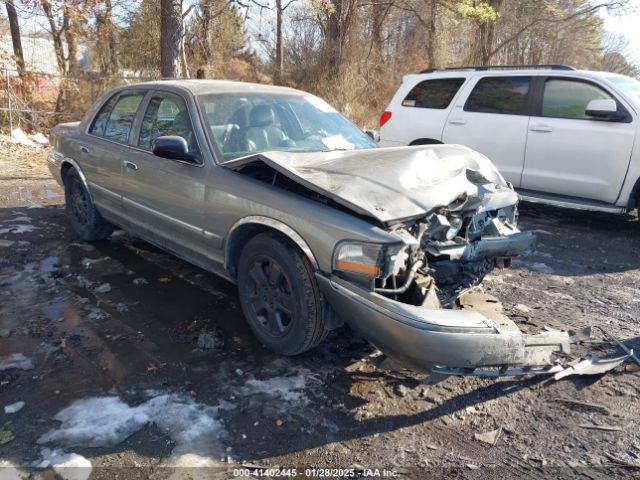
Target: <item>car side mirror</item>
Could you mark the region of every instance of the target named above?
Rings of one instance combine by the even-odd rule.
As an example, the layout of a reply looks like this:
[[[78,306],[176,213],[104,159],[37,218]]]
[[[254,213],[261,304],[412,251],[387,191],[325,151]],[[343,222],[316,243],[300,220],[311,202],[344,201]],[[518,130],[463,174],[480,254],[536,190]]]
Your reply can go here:
[[[172,136],[162,136],[158,137],[153,141],[152,148],[153,154],[160,157],[169,159],[180,160],[197,163],[197,158],[189,152],[189,148],[187,142],[183,137],[171,135]]]
[[[585,111],[586,115],[595,119],[614,122],[625,121],[626,115],[618,110],[616,101],[611,99],[596,99],[589,102]]]

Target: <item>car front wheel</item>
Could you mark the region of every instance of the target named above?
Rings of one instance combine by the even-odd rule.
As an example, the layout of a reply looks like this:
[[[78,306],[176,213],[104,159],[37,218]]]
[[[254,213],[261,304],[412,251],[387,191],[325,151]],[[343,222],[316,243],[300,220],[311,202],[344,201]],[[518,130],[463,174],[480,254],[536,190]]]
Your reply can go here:
[[[252,331],[261,343],[273,352],[284,355],[295,355],[306,351],[316,346],[325,339],[328,332],[323,323],[320,295],[314,276],[311,264],[295,246],[274,234],[265,233],[257,236],[248,242],[241,254],[238,267],[238,287],[242,310]]]
[[[70,168],[67,172],[64,178],[66,209],[67,216],[73,230],[83,241],[94,241],[107,238],[114,231],[114,226],[105,220],[97,210],[85,185],[75,168]]]

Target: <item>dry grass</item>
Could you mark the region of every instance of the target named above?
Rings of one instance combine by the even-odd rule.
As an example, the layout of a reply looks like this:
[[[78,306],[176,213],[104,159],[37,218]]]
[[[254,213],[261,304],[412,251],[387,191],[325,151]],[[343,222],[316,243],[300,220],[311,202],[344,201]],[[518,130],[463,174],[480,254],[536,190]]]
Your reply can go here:
[[[0,135],[0,208],[7,208],[37,204],[57,204],[63,202],[63,192],[51,175],[47,166],[47,158],[50,148],[41,146],[33,147],[12,143],[7,135]]]

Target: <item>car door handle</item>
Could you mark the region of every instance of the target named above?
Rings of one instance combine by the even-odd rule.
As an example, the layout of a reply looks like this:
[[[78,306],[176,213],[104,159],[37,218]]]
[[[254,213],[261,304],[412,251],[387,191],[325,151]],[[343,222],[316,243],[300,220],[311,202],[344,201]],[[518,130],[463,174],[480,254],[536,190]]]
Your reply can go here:
[[[127,169],[134,170],[138,170],[138,165],[130,161],[123,161],[124,165]]]
[[[90,152],[87,146],[82,145],[84,146],[80,146],[80,152],[85,154],[89,154]]]
[[[540,125],[535,125],[531,127],[530,126],[530,131],[537,132],[545,133],[552,132],[553,128],[551,126],[542,124]]]
[[[457,118],[449,120],[449,123],[455,125],[464,125],[466,124],[466,120],[462,118]]]

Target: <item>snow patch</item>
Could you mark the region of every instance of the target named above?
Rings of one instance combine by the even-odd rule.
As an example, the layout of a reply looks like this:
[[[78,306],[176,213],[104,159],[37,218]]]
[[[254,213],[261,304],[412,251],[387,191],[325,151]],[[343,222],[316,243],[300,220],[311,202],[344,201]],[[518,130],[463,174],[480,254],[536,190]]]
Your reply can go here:
[[[218,464],[213,458],[220,458],[224,451],[222,443],[226,433],[218,414],[220,408],[229,408],[228,405],[212,406],[194,402],[191,398],[175,394],[164,394],[155,397],[137,406],[130,406],[117,397],[95,397],[79,400],[59,412],[54,418],[62,423],[58,429],[53,429],[41,436],[37,442],[41,444],[54,442],[67,447],[99,447],[117,445],[148,424],[154,423],[171,437],[175,444],[169,464],[187,465],[185,458],[197,457],[199,464],[203,462],[208,465]]]
[[[38,146],[32,140],[28,138],[27,134],[20,128],[15,128],[11,130],[10,141],[15,144],[20,144],[28,146],[34,146],[32,147]]]
[[[43,133],[39,132],[32,136],[32,138],[36,143],[44,145],[48,145],[49,144],[49,140],[48,139]]]
[[[5,414],[10,414],[15,413],[19,411],[25,406],[25,402],[23,401],[19,401],[9,405],[4,406],[4,410]]]
[[[32,225],[26,224],[17,224],[15,225],[9,225],[8,227],[0,229],[0,234],[4,234],[8,233],[15,234],[20,234],[32,232],[37,228]]]
[[[47,468],[51,467],[63,480],[87,480],[92,471],[92,465],[90,461],[83,456],[73,453],[66,453],[59,450],[51,450],[47,448],[41,449],[42,461],[36,466],[39,468]]]
[[[279,376],[264,380],[251,379],[246,382],[244,389],[244,394],[252,394],[259,393],[264,394],[284,400],[293,402],[302,400],[307,401],[303,391],[308,388],[309,384],[315,384],[319,383],[319,379],[314,373],[307,369],[300,369],[296,375],[288,376]]]
[[[59,257],[55,256],[50,256],[43,259],[40,263],[40,272],[44,274],[45,273],[51,273],[56,272],[59,268]]]
[[[6,356],[0,357],[0,371],[4,370],[13,369],[13,368],[18,369],[26,370],[33,369],[34,365],[32,360],[21,353],[17,353]]]

